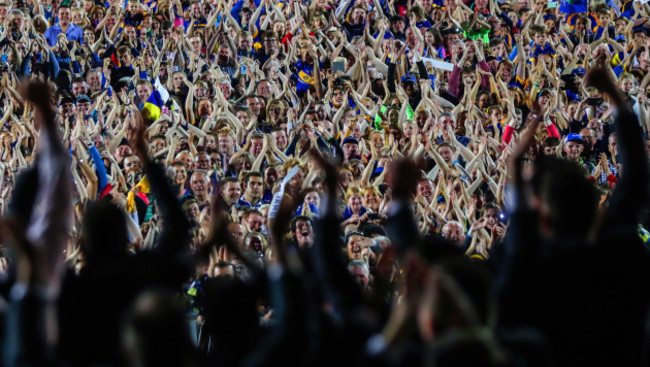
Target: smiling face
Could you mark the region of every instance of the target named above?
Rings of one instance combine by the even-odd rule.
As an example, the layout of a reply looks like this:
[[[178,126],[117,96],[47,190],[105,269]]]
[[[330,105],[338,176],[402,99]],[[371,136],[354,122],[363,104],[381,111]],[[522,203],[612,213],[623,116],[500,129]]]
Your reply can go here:
[[[563,149],[563,150],[566,154],[568,159],[570,160],[577,161],[580,159],[580,155],[584,149],[584,147],[582,143],[574,141],[570,141],[566,143],[565,142]]]
[[[363,239],[363,237],[359,235],[353,235],[348,238],[347,249],[348,255],[350,260],[363,260],[362,249],[360,245]]]
[[[313,228],[310,221],[303,219],[298,219],[295,224],[295,230],[294,235],[299,247],[303,248],[309,246],[313,243],[314,239],[314,233]]]

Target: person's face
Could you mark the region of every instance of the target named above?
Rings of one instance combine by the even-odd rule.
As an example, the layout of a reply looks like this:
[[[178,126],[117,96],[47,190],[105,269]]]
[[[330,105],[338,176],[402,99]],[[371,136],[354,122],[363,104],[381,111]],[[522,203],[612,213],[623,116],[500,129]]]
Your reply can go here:
[[[255,213],[252,213],[252,214],[248,216],[247,221],[248,228],[253,232],[261,232],[262,227],[264,218],[259,214]]]
[[[503,115],[500,109],[496,108],[495,108],[491,110],[490,117],[493,122],[499,122],[502,120],[503,116]]]
[[[345,156],[346,160],[348,160],[356,156],[357,156],[358,150],[358,145],[353,143],[348,143],[344,144],[343,149]]]
[[[255,116],[259,116],[259,115],[261,108],[261,104],[258,98],[254,97],[250,98],[249,97],[246,101],[248,107],[253,114]]]
[[[393,32],[397,33],[401,33],[404,32],[405,26],[405,25],[404,21],[399,20],[392,23],[391,25]]]
[[[74,96],[77,97],[82,94],[87,94],[87,87],[85,83],[83,82],[76,82],[72,84],[72,91]]]
[[[24,19],[21,15],[17,14],[12,14],[10,18],[10,29],[15,32],[19,32],[23,27],[24,23]]]
[[[155,152],[158,152],[163,150],[166,146],[166,142],[165,140],[161,138],[158,138],[154,140],[152,144]]]
[[[258,254],[262,254],[264,250],[264,248],[262,240],[260,236],[255,235],[253,236],[248,236],[246,239],[246,244],[245,242],[246,248],[250,251],[252,251]]]
[[[383,148],[384,144],[384,140],[381,134],[378,134],[376,133],[372,135],[370,139],[372,145],[379,150],[379,149]]]
[[[135,28],[132,26],[126,26],[124,29],[125,34],[126,34],[131,42],[135,42],[137,36]]]
[[[263,148],[263,145],[264,139],[260,138],[255,138],[257,139],[252,139],[251,143],[250,152],[254,157],[257,157],[261,152]]]
[[[512,79],[513,73],[513,68],[511,65],[507,64],[501,64],[502,76],[502,80],[505,81],[509,81]]]
[[[65,117],[67,117],[71,116],[75,113],[76,109],[76,108],[75,104],[71,103],[66,103],[62,105],[62,112]]]
[[[200,210],[199,206],[195,203],[192,203],[186,210],[186,215],[190,221],[194,222],[195,223],[199,223],[200,214]]]
[[[176,174],[175,181],[177,185],[185,185],[185,183],[187,179],[187,172],[185,167],[183,166],[178,165],[173,167]]]
[[[356,8],[353,12],[352,19],[355,24],[362,24],[364,20],[366,13],[364,9],[360,8]]]
[[[499,218],[499,210],[495,208],[490,208],[485,211],[484,216],[487,222],[486,227],[492,230],[498,224]]]
[[[69,8],[59,8],[58,14],[59,22],[60,24],[65,25],[69,25],[70,21],[71,21],[70,12]]]
[[[459,225],[455,224],[453,224],[443,227],[443,237],[444,237],[449,240],[459,244],[463,242],[465,238],[465,235],[463,229]]]
[[[462,76],[463,85],[472,87],[476,81],[476,77],[474,73],[463,73]]]
[[[120,145],[116,150],[114,156],[118,164],[123,162],[124,158],[125,155],[133,153],[132,152],[132,150],[130,146],[126,145]]]
[[[481,94],[481,95],[478,100],[478,105],[480,108],[484,108],[488,106],[488,104],[490,101],[490,96],[487,94]]]
[[[345,98],[347,98],[347,91],[346,91],[342,89],[335,89],[332,94],[332,103],[334,107],[338,108],[342,105]]]
[[[584,147],[581,143],[573,141],[569,141],[564,145],[563,149],[566,154],[568,159],[577,161],[580,157],[580,155],[584,149]]]
[[[136,93],[142,103],[146,103],[152,93],[151,86],[147,84],[141,84],[136,86]]]
[[[553,157],[557,155],[556,152],[556,147],[544,147],[543,154],[546,156],[553,156]]]
[[[285,150],[287,146],[288,141],[287,140],[287,136],[285,132],[286,131],[273,131],[271,134],[274,139],[275,139],[276,145],[280,150]]]
[[[268,108],[269,114],[269,116],[272,121],[276,121],[280,120],[282,116],[283,108],[281,104],[273,104]]]
[[[199,54],[201,53],[202,43],[200,37],[193,37],[190,39],[190,43],[194,52],[194,53]]]
[[[535,8],[534,8],[536,12],[541,12],[546,6],[546,2],[544,1],[538,0],[536,1],[535,2]]]
[[[87,82],[90,87],[90,88],[94,93],[102,88],[102,82],[100,78],[98,73],[93,72],[88,74]]]
[[[578,20],[575,22],[574,29],[579,32],[586,30],[585,29],[585,22],[582,20]]]
[[[364,269],[363,269],[359,267],[352,267],[348,269],[357,284],[363,289],[367,289],[369,282],[369,278]]]
[[[253,43],[253,39],[250,37],[241,37],[239,41],[239,48],[242,49],[249,51],[251,50]]]
[[[227,228],[232,238],[239,244],[241,244],[244,238],[244,230],[241,224],[233,222],[229,223]]]
[[[91,44],[95,42],[95,35],[93,31],[89,30],[85,30],[83,34],[84,42],[86,44]]]
[[[371,191],[367,191],[364,195],[363,201],[365,206],[371,208],[378,208],[381,199],[380,198],[375,192]]]
[[[341,170],[339,173],[339,182],[343,187],[347,188],[348,184],[349,185],[353,178],[353,173],[347,170]]]
[[[579,135],[581,136],[585,144],[593,148],[593,146],[595,142],[594,138],[589,131],[581,131]]]
[[[440,148],[439,147],[438,152],[439,154],[446,163],[451,163],[453,158],[453,151],[450,147],[444,146]]]
[[[204,153],[200,153],[196,156],[195,160],[195,164],[197,169],[202,169],[206,170],[211,168],[211,159],[209,155]]]
[[[92,8],[94,5],[94,1],[89,0],[85,0],[83,3],[83,8],[86,13],[89,13]]]
[[[0,19],[2,19],[2,20],[6,19],[8,12],[8,8],[7,6],[3,4],[4,5],[0,6]]]
[[[252,176],[249,180],[246,189],[247,196],[251,198],[258,199],[262,197],[264,185],[262,177]]]
[[[452,116],[445,115],[440,121],[441,126],[443,133],[447,133],[448,129],[450,128],[454,129],[455,127],[455,121]]]
[[[265,81],[258,84],[257,90],[258,94],[262,95],[263,97],[268,98],[271,96],[271,88],[268,82]]]
[[[308,203],[314,205],[317,209],[320,205],[320,197],[317,191],[311,191],[305,195],[305,201]]]
[[[192,15],[196,18],[198,18],[202,17],[202,13],[201,4],[199,3],[193,3],[190,8],[190,11]]]
[[[118,57],[123,68],[124,67],[129,67],[131,64],[132,60],[132,56],[130,52],[126,52],[126,53],[119,55]]]
[[[133,172],[140,173],[142,169],[142,165],[140,161],[137,157],[133,156],[124,159],[124,165],[125,171],[128,173]]]
[[[313,243],[314,236],[314,232],[311,223],[307,220],[303,220],[301,219],[296,221],[295,226],[295,230],[294,234],[299,247],[303,247],[307,245],[307,246]]]
[[[223,135],[225,136],[219,136],[218,139],[219,149],[220,151],[225,153],[227,152],[231,152],[233,149],[233,142],[231,137],[227,135]]]
[[[217,60],[220,65],[222,65],[228,62],[230,58],[230,49],[226,47],[221,47],[218,49],[218,53]]]
[[[354,194],[350,196],[347,201],[348,205],[353,212],[357,213],[361,210],[363,203],[362,197],[360,195]]]
[[[264,182],[266,183],[267,187],[273,187],[278,178],[278,173],[276,169],[272,167],[268,167],[264,172]]]
[[[284,23],[280,22],[276,22],[274,25],[273,29],[276,34],[280,35],[284,35],[286,30],[286,27]]]
[[[90,104],[89,102],[85,102],[81,101],[77,103],[77,109],[83,116],[87,115],[90,109]]]
[[[204,117],[209,116],[212,112],[211,104],[209,100],[205,99],[201,100],[198,104],[198,114],[200,117]]]
[[[362,260],[362,248],[360,245],[362,241],[363,237],[356,235],[352,235],[348,240],[347,247],[348,255],[350,260]]]
[[[501,43],[497,43],[492,49],[494,55],[499,57],[503,57],[504,56],[506,51],[505,44]],[[494,60],[492,61],[496,61],[498,64],[498,61]]]
[[[599,14],[598,16],[600,24],[601,25],[599,26],[604,28],[609,26],[611,22],[611,18],[609,14]]]
[[[634,79],[630,78],[625,78],[621,83],[621,88],[624,93],[628,93],[634,88],[635,84],[635,83]]]
[[[613,155],[617,155],[618,153],[616,137],[615,135],[610,135],[608,139],[608,149]]]
[[[194,173],[190,181],[190,186],[193,192],[197,195],[206,195],[208,190],[207,182],[207,178],[203,174],[199,173]]]
[[[327,21],[324,17],[320,16],[319,16],[314,19],[314,25],[317,29],[324,30],[327,26],[328,25]]]
[[[172,83],[174,83],[174,89],[179,90],[180,90],[183,85],[183,82],[185,79],[182,72],[176,72],[172,77]]]
[[[431,181],[427,180],[426,181],[422,181],[418,183],[417,188],[418,194],[424,197],[427,201],[427,202],[431,202],[433,195],[434,189],[433,184]]]
[[[403,85],[405,93],[410,97],[411,96],[416,92],[417,88],[415,84],[411,82],[404,82]]]
[[[224,186],[222,190],[222,195],[227,203],[231,205],[237,202],[241,196],[241,191],[239,182],[227,182]]]
[[[263,43],[265,50],[266,54],[271,54],[276,50],[278,40],[273,37],[265,37]]]

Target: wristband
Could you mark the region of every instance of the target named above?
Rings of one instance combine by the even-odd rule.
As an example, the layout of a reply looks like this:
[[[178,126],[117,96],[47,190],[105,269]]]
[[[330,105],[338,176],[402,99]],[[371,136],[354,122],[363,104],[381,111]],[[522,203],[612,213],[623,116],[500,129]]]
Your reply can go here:
[[[550,120],[545,120],[544,123],[545,126],[547,127],[552,125],[552,121],[549,119]]]
[[[538,87],[539,89],[540,85],[540,84],[533,83],[534,88],[535,87]]]

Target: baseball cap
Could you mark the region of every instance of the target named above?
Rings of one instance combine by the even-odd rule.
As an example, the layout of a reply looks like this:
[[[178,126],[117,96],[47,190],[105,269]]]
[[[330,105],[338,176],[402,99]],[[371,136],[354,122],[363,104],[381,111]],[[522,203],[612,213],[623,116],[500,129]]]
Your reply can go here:
[[[60,101],[59,106],[70,103],[75,104],[76,104],[76,101],[73,97],[69,96],[64,96]]]
[[[344,139],[342,145],[349,144],[347,143],[354,144],[358,145],[359,143],[357,139],[355,137],[351,136]]]
[[[92,102],[92,101],[88,95],[82,94],[83,95],[79,95],[76,99],[77,104],[78,103],[83,102],[81,103],[85,102],[89,103]]]
[[[571,73],[574,74],[580,75],[584,75],[586,74],[586,70],[584,68],[580,67],[577,67],[573,69]]]
[[[402,83],[406,83],[408,82],[413,83],[417,83],[417,80],[414,75],[410,74],[404,74],[406,75],[402,76],[401,81]]]
[[[579,134],[575,133],[571,133],[566,136],[564,143],[565,144],[572,141],[574,142],[578,142],[582,144],[583,144],[583,140],[581,136]]]

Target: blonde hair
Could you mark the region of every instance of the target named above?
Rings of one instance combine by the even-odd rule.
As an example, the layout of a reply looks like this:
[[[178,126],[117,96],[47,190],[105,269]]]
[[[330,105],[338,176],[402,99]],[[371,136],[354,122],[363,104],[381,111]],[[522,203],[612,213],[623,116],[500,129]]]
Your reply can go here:
[[[358,186],[354,185],[350,185],[347,190],[346,193],[346,201],[350,199],[353,195],[363,196],[363,190]]]

